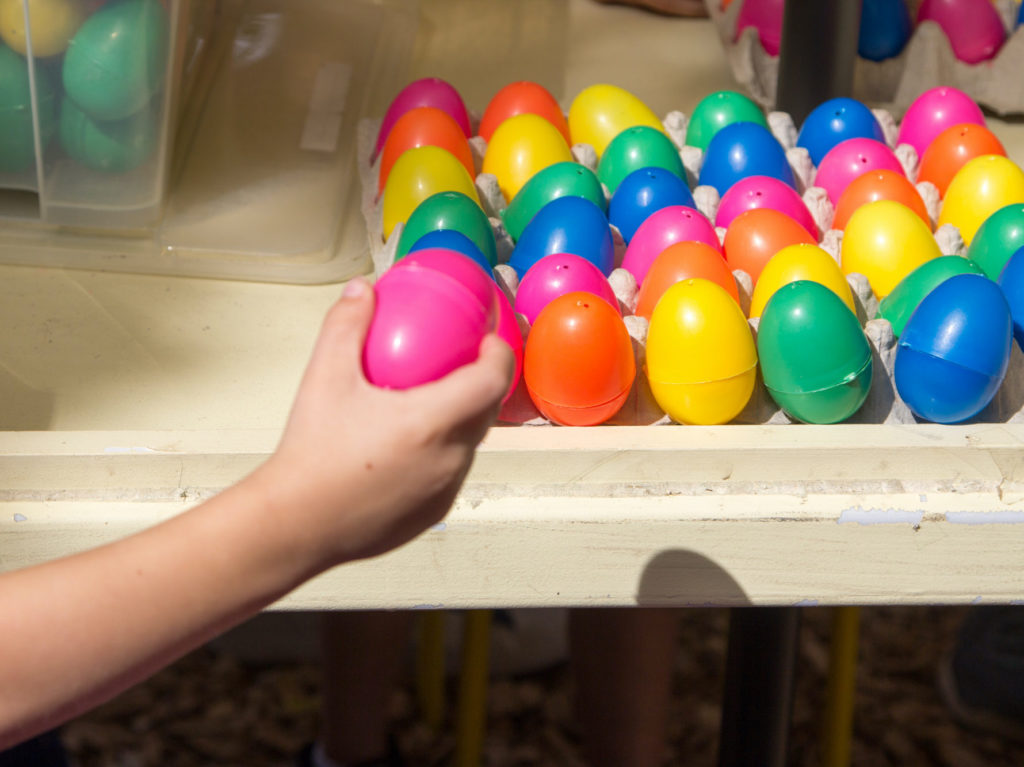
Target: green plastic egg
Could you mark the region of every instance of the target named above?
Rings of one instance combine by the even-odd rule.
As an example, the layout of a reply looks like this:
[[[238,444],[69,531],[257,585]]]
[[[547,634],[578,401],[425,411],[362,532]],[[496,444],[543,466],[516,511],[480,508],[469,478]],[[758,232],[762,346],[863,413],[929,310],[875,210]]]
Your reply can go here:
[[[444,191],[429,196],[416,206],[405,223],[397,247],[396,258],[403,258],[421,236],[435,230],[452,230],[460,232],[472,241],[485,256],[493,268],[497,263],[496,244],[493,230],[489,221],[480,206],[467,195],[454,191]]]
[[[607,204],[599,179],[590,169],[576,162],[561,162],[550,166],[535,174],[520,190],[505,209],[500,214],[507,232],[514,240],[518,240],[527,225],[541,208],[554,199],[565,196],[578,196],[589,200],[606,212]]]
[[[734,91],[724,90],[710,94],[699,102],[692,114],[688,123],[685,144],[705,151],[714,135],[724,126],[738,122],[753,122],[768,128],[765,116],[757,104],[743,94]]]
[[[878,316],[890,322],[897,337],[902,334],[904,327],[918,305],[930,292],[947,279],[960,274],[984,274],[981,268],[971,260],[958,256],[942,256],[926,262],[906,276],[879,304]]]
[[[835,293],[817,282],[803,280],[787,284],[778,290],[768,302],[761,317],[757,337],[757,349],[765,384],[772,398],[791,416],[803,422],[822,424],[838,423],[850,417],[860,408],[867,396],[872,378],[872,361],[870,345],[856,317]]]
[[[61,146],[70,157],[85,166],[95,170],[110,172],[126,172],[141,164],[151,156],[157,146],[158,124],[152,109],[145,109],[124,119],[111,121],[96,121],[80,109],[66,96],[62,102],[59,126],[59,135]]]
[[[997,280],[1010,257],[1020,248],[1024,246],[1024,204],[1014,203],[998,209],[981,224],[970,245],[967,256],[978,265],[990,279]]]
[[[671,140],[662,132],[648,126],[633,126],[619,133],[610,143],[601,157],[598,167],[598,177],[608,189],[609,194],[614,194],[622,180],[632,172],[641,168],[656,167],[664,169],[685,180],[685,171],[678,150]]]
[[[0,45],[0,172],[19,172],[31,167],[35,158],[35,147],[28,64],[26,60],[6,46]],[[44,147],[53,136],[56,126],[56,99],[52,80],[44,67],[36,66],[36,76],[41,138]]]
[[[168,19],[160,0],[115,0],[104,6],[85,21],[68,44],[63,64],[63,82],[66,93],[86,113],[98,120],[112,120],[121,119],[140,111],[161,88],[165,72],[168,47]]]

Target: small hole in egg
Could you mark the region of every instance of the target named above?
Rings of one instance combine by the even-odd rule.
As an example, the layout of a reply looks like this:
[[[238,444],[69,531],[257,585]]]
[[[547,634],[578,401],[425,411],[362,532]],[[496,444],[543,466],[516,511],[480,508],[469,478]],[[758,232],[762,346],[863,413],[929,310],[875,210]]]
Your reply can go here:
[[[861,155],[860,160],[861,164],[866,164],[868,163],[868,159],[866,157],[862,156]]]

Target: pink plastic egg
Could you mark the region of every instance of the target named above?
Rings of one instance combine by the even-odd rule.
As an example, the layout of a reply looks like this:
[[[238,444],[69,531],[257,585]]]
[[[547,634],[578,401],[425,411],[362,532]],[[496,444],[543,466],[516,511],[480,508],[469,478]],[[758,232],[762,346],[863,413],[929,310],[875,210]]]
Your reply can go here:
[[[409,84],[393,99],[386,112],[379,130],[373,155],[373,160],[379,154],[395,122],[404,114],[414,108],[426,106],[438,108],[450,114],[455,120],[467,138],[471,137],[471,130],[468,113],[461,97],[457,90],[448,82],[439,78],[423,78]]]
[[[727,229],[732,220],[745,211],[757,208],[772,208],[799,222],[813,237],[818,238],[818,229],[811,213],[798,193],[789,185],[773,177],[765,176],[750,176],[736,182],[722,197],[715,220],[715,226]]]
[[[991,0],[923,0],[918,11],[918,23],[929,21],[937,23],[947,36],[956,58],[966,63],[973,64],[993,58],[1005,41],[1006,33],[998,12]]]
[[[544,257],[531,266],[522,279],[515,296],[515,311],[525,316],[532,325],[543,308],[555,298],[570,292],[584,291],[599,296],[620,312],[618,301],[610,284],[603,274],[594,264],[579,256],[566,253],[560,253]]]
[[[911,145],[917,151],[918,157],[922,157],[926,149],[939,134],[950,126],[966,123],[985,125],[984,115],[976,103],[965,93],[955,88],[943,86],[925,91],[913,101],[907,110],[900,125],[897,142]]]
[[[891,170],[905,176],[902,166],[892,151],[884,144],[873,139],[863,138],[853,138],[839,143],[828,152],[822,160],[814,179],[815,186],[825,189],[834,207],[848,184],[864,173],[873,170]]]
[[[497,325],[495,331],[499,337],[509,345],[513,352],[515,360],[515,368],[513,377],[508,390],[502,401],[506,403],[513,393],[521,377],[523,364],[524,346],[522,334],[512,306],[505,294],[492,280],[490,285],[495,295],[494,299],[497,307]]]
[[[493,286],[494,282],[473,259],[457,251],[446,248],[435,247],[412,251],[393,265],[392,269],[416,267],[438,271],[458,281],[466,290],[470,291],[477,302],[486,306],[494,302]],[[479,279],[482,274],[486,279]]]
[[[765,52],[772,56],[778,56],[780,47],[784,9],[784,0],[747,0],[743,4],[737,17],[735,39],[739,38],[744,29],[752,27],[757,31],[758,37]]]
[[[655,212],[642,223],[630,241],[623,259],[622,267],[633,274],[638,284],[642,283],[651,265],[660,253],[668,247],[678,242],[687,241],[705,242],[721,254],[722,248],[715,229],[705,216],[694,208],[679,205],[667,207]]]

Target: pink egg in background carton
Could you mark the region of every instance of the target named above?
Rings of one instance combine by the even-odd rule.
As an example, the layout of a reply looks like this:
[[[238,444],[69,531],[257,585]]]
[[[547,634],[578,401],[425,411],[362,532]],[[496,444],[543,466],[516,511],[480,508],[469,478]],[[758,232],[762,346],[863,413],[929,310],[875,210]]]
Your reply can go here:
[[[952,87],[942,86],[925,91],[910,104],[900,124],[897,140],[897,144],[907,144],[913,147],[920,158],[933,140],[948,127],[966,123],[985,125],[984,116],[980,108],[971,97],[962,91]]]
[[[404,114],[412,109],[425,106],[438,108],[452,116],[467,138],[471,137],[472,131],[467,110],[460,94],[450,83],[439,78],[424,78],[411,83],[401,90],[388,107],[379,130],[372,160],[376,159],[396,121]]]
[[[992,0],[923,0],[918,10],[917,22],[931,21],[937,23],[946,34],[956,58],[968,64],[976,64],[994,57],[1005,41],[1007,32]]]
[[[644,221],[631,239],[624,256],[622,266],[633,275],[639,286],[656,257],[666,248],[678,242],[687,241],[696,241],[706,243],[721,253],[722,247],[714,227],[706,217],[696,209],[686,206],[677,205],[667,207],[655,212]]]
[[[515,296],[515,311],[525,316],[532,326],[543,308],[554,299],[567,293],[583,291],[599,296],[621,313],[618,301],[609,282],[596,266],[582,257],[572,254],[560,253],[546,256],[535,263],[522,278]]]
[[[738,216],[748,210],[759,208],[772,208],[792,218],[802,225],[813,237],[818,238],[818,228],[810,211],[798,193],[789,185],[776,178],[767,176],[751,176],[740,180],[727,190],[721,199],[715,220],[715,226],[725,228]]]
[[[758,37],[765,52],[772,56],[778,56],[780,48],[784,10],[784,0],[747,0],[743,4],[737,17],[735,35],[734,39],[738,39],[745,28],[752,27],[757,31]]]
[[[891,170],[905,176],[902,166],[891,149],[883,143],[870,138],[853,138],[839,143],[828,152],[822,160],[814,178],[814,185],[826,191],[834,207],[848,184],[865,172],[876,170]]]
[[[503,291],[499,288],[495,282],[491,281],[491,285],[497,310],[497,325],[495,331],[499,337],[511,347],[515,358],[515,368],[513,378],[509,388],[502,401],[504,403],[509,400],[520,380],[522,373],[524,350],[524,343],[514,309]]]

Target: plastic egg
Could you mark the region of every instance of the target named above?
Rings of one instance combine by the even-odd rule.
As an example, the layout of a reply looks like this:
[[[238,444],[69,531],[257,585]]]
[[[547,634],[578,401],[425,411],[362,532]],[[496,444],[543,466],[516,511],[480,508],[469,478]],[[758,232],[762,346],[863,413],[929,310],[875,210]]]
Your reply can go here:
[[[761,316],[767,303],[778,290],[785,285],[802,280],[817,282],[833,291],[852,312],[856,313],[853,295],[845,276],[839,266],[830,254],[816,245],[798,244],[785,247],[774,255],[767,263],[761,273],[753,292],[749,314],[751,318]]]
[[[955,57],[968,64],[975,64],[994,57],[1005,40],[1006,34],[1001,18],[991,0],[923,0],[918,10],[917,20],[919,24],[931,20],[939,25],[948,38]]]
[[[448,113],[434,107],[417,107],[403,114],[395,123],[383,147],[378,176],[378,194],[382,192],[392,167],[400,155],[407,150],[423,146],[435,146],[447,150],[463,164],[472,179],[476,175],[472,153],[467,140],[456,122]]]
[[[106,4],[83,22],[68,44],[63,63],[62,75],[65,92],[81,109],[96,120],[119,120],[139,112],[162,87],[168,55],[169,27],[166,11],[159,0],[122,0]]]
[[[88,168],[106,172],[126,172],[140,165],[152,156],[158,144],[159,125],[152,107],[120,120],[98,122],[81,110],[75,103],[65,96],[62,101],[59,122],[59,137],[61,146],[70,157]]]
[[[522,375],[524,351],[524,344],[521,330],[513,308],[504,292],[492,281],[495,304],[497,308],[497,319],[495,331],[499,338],[506,342],[512,350],[515,361],[514,373],[508,389],[502,401],[504,403],[511,397]]]
[[[609,203],[608,212],[610,223],[618,228],[625,242],[629,243],[642,223],[653,213],[665,207],[681,205],[693,208],[695,204],[692,194],[684,180],[675,174],[662,168],[642,168],[629,174],[618,186]]]
[[[806,148],[814,165],[818,166],[829,151],[843,141],[854,138],[867,138],[884,143],[885,139],[881,126],[870,109],[861,102],[851,98],[842,97],[830,99],[820,104],[810,112],[803,122],[795,146]]]
[[[409,252],[404,258],[394,264],[391,270],[411,268],[428,269],[442,273],[458,281],[464,288],[472,293],[477,302],[485,306],[493,305],[493,280],[480,278],[483,271],[477,263],[461,253],[445,248],[432,248]]]
[[[865,138],[856,138],[843,141],[830,150],[821,161],[814,178],[814,185],[826,190],[831,202],[835,206],[848,185],[854,180],[866,172],[880,170],[889,170],[904,175],[903,168],[893,152],[883,142]]]
[[[925,150],[920,162],[918,182],[929,182],[936,186],[941,196],[944,196],[950,182],[955,175],[969,160],[982,155],[999,155],[1006,156],[1006,151],[999,139],[985,126],[971,123],[965,123],[947,128],[934,138]]]
[[[650,320],[655,307],[663,294],[674,284],[689,279],[705,279],[720,285],[739,305],[739,297],[736,282],[722,254],[704,243],[683,241],[670,246],[659,254],[648,271],[640,287],[635,314]]]
[[[983,155],[967,162],[955,175],[948,186],[938,218],[938,226],[949,223],[958,227],[965,243],[970,245],[976,232],[986,219],[1001,208],[1011,204],[1024,202],[1024,172],[1012,161],[1000,155]]]
[[[416,208],[428,198],[441,192],[458,192],[469,198],[479,206],[479,200],[473,180],[459,160],[446,150],[431,145],[408,150],[401,155],[393,166],[382,195],[383,219],[383,235],[386,240],[398,223],[405,223]]]
[[[895,385],[900,396],[917,417],[939,423],[957,423],[974,416],[990,402],[1006,375],[1012,344],[1012,322],[1010,309],[999,286],[984,276],[965,274],[952,277],[939,285],[922,300],[907,323],[898,345],[894,368]]]
[[[476,359],[481,341],[495,327],[497,312],[492,283],[481,270],[459,254],[440,250],[428,250],[417,253],[424,263],[430,264],[431,254],[447,254],[440,257],[461,259],[467,263],[456,275],[438,270],[411,257],[401,266],[390,269],[375,283],[376,307],[363,350],[363,366],[367,379],[375,385],[393,389],[404,389],[439,379],[455,369]]]
[[[705,151],[714,135],[722,128],[735,122],[752,122],[768,128],[766,119],[761,109],[748,97],[735,91],[724,90],[712,93],[701,100],[693,110],[688,123],[685,144]]]
[[[846,226],[841,249],[841,266],[844,274],[859,273],[867,277],[875,294],[880,300],[885,298],[901,280],[922,264],[942,255],[930,230],[912,210],[897,202],[886,199],[863,205],[854,212]]]
[[[565,196],[575,196],[584,198],[598,206],[602,211],[606,210],[607,205],[604,193],[596,174],[588,168],[576,162],[560,162],[543,169],[526,182],[509,204],[500,214],[506,230],[513,240],[518,240],[525,228],[540,209],[553,200]]]
[[[677,147],[662,131],[646,126],[634,126],[623,131],[609,143],[600,159],[598,167],[598,177],[608,190],[610,195],[614,194],[622,180],[633,171],[650,167],[662,168],[676,175],[681,179],[685,179],[686,175]]]
[[[1005,297],[1010,308],[1013,326],[1013,334],[1018,346],[1024,350],[1024,246],[1011,256],[999,277],[998,283]]]
[[[583,89],[575,98],[570,107],[568,119],[572,144],[584,143],[592,146],[600,158],[610,142],[624,130],[633,126],[644,125],[663,131],[664,129],[660,120],[650,108],[630,92],[611,84],[596,84]]]
[[[510,201],[536,173],[554,164],[573,160],[570,149],[561,134],[550,122],[534,114],[520,114],[506,120],[498,126],[487,146],[482,165],[482,172],[495,175],[506,201]]]
[[[491,268],[497,264],[495,235],[488,219],[475,199],[455,190],[435,193],[423,200],[412,212],[405,223],[396,250],[396,258],[402,258],[422,236],[436,230],[453,230],[467,236],[484,255]]]
[[[599,269],[590,262],[573,254],[561,253],[546,256],[535,263],[522,278],[516,292],[514,307],[516,312],[523,315],[532,325],[545,306],[560,295],[581,291],[593,294],[606,301],[621,314],[617,298],[609,282]]]
[[[911,37],[913,26],[905,0],[863,0],[858,39],[858,54],[863,58],[873,61],[881,61],[899,55]]]
[[[720,252],[721,248],[718,237],[711,223],[698,210],[685,206],[677,205],[664,208],[653,213],[642,223],[630,241],[623,258],[622,267],[633,275],[638,284],[642,283],[651,265],[660,253],[673,244],[684,241],[692,241],[703,242]]]
[[[735,182],[721,199],[715,219],[715,226],[727,229],[734,219],[745,211],[758,208],[769,208],[779,211],[800,223],[812,237],[818,237],[818,228],[812,215],[803,200],[793,187],[775,178],[767,176],[751,176]]]
[[[743,4],[737,17],[734,41],[739,39],[742,32],[747,28],[752,28],[757,32],[758,38],[766,53],[770,56],[778,56],[780,48],[784,10],[784,0],[749,0]]]
[[[372,158],[377,157],[394,125],[401,116],[412,109],[424,106],[436,107],[448,113],[457,122],[466,138],[472,136],[468,113],[459,92],[449,83],[439,78],[423,78],[408,84],[397,94],[388,107],[379,130]]]
[[[772,256],[785,247],[801,243],[816,245],[818,241],[805,228],[793,219],[771,208],[757,208],[742,213],[731,222],[724,239],[724,253],[730,268],[745,271],[752,279],[755,286],[765,265]]]
[[[941,86],[925,91],[910,104],[900,124],[897,141],[898,144],[907,144],[913,147],[917,153],[918,157],[922,157],[928,145],[948,127],[964,123],[985,124],[983,113],[976,103],[964,92],[948,86]]]
[[[570,142],[568,123],[557,101],[551,93],[540,84],[529,81],[520,81],[511,83],[503,87],[492,97],[485,110],[479,126],[479,135],[489,142],[493,133],[501,123],[513,116],[526,113],[538,115],[552,124],[561,133],[567,144]]]
[[[751,176],[768,176],[776,178],[791,186],[795,186],[794,177],[783,148],[768,129],[756,123],[738,122],[727,126],[718,131],[709,143],[699,177],[699,184],[713,186],[722,195],[740,179]]]
[[[655,307],[650,320],[646,351],[646,371],[652,393],[660,407],[675,421],[686,424],[710,425],[727,423],[741,412],[751,397],[756,380],[757,355],[752,334],[741,309],[732,296],[716,283],[702,279],[688,279],[668,287]]]
[[[879,304],[878,317],[889,321],[897,338],[901,335],[906,324],[921,301],[933,290],[946,280],[960,274],[985,274],[974,262],[959,256],[942,256],[926,262],[907,275]]]
[[[791,416],[806,423],[827,424],[844,421],[859,409],[868,395],[872,378],[872,357],[870,345],[855,315],[833,291],[816,282],[804,280],[790,283],[780,288],[767,303],[758,327],[757,349],[765,385],[775,402]]]
[[[832,225],[832,229],[845,229],[849,219],[858,208],[871,202],[884,199],[896,201],[911,209],[931,229],[931,221],[924,202],[916,188],[902,173],[887,169],[866,172],[849,183],[841,195],[836,206]]]
[[[1011,256],[1024,245],[1024,205],[1019,203],[1005,206],[996,211],[981,225],[972,241],[967,253],[968,258],[975,262],[990,279],[997,280],[1002,272]]]
[[[545,256],[560,253],[571,253],[590,261],[607,277],[614,267],[614,248],[608,220],[598,206],[581,197],[568,196],[557,198],[544,206],[527,225],[515,246],[509,260],[509,265],[520,275],[524,275],[538,261]]]
[[[453,229],[438,229],[426,233],[417,239],[407,253],[402,256],[396,256],[396,262],[401,260],[404,256],[418,251],[439,248],[454,251],[465,256],[482,268],[492,280],[494,276],[492,267],[488,260],[477,245],[465,235]]]
[[[1024,4],[1022,4],[1019,9],[1016,21],[1017,26],[1024,24]]]
[[[23,58],[5,46],[0,46],[0,172],[19,172],[32,167],[35,160],[35,145],[28,64]],[[53,135],[57,125],[55,89],[45,67],[36,67],[35,82],[39,111],[41,136],[44,146]]]
[[[32,51],[34,57],[48,57],[62,53],[67,47],[69,41],[83,21],[85,12],[80,0],[26,0],[30,20]],[[27,55],[27,41],[23,0],[0,0],[0,37],[11,48],[20,54]]]
[[[539,314],[527,338],[524,357],[524,378],[530,397],[544,416],[556,423],[569,426],[587,426],[602,423],[616,414],[627,400],[636,372],[632,343],[621,316],[604,300],[587,292],[573,292],[554,299]]]

